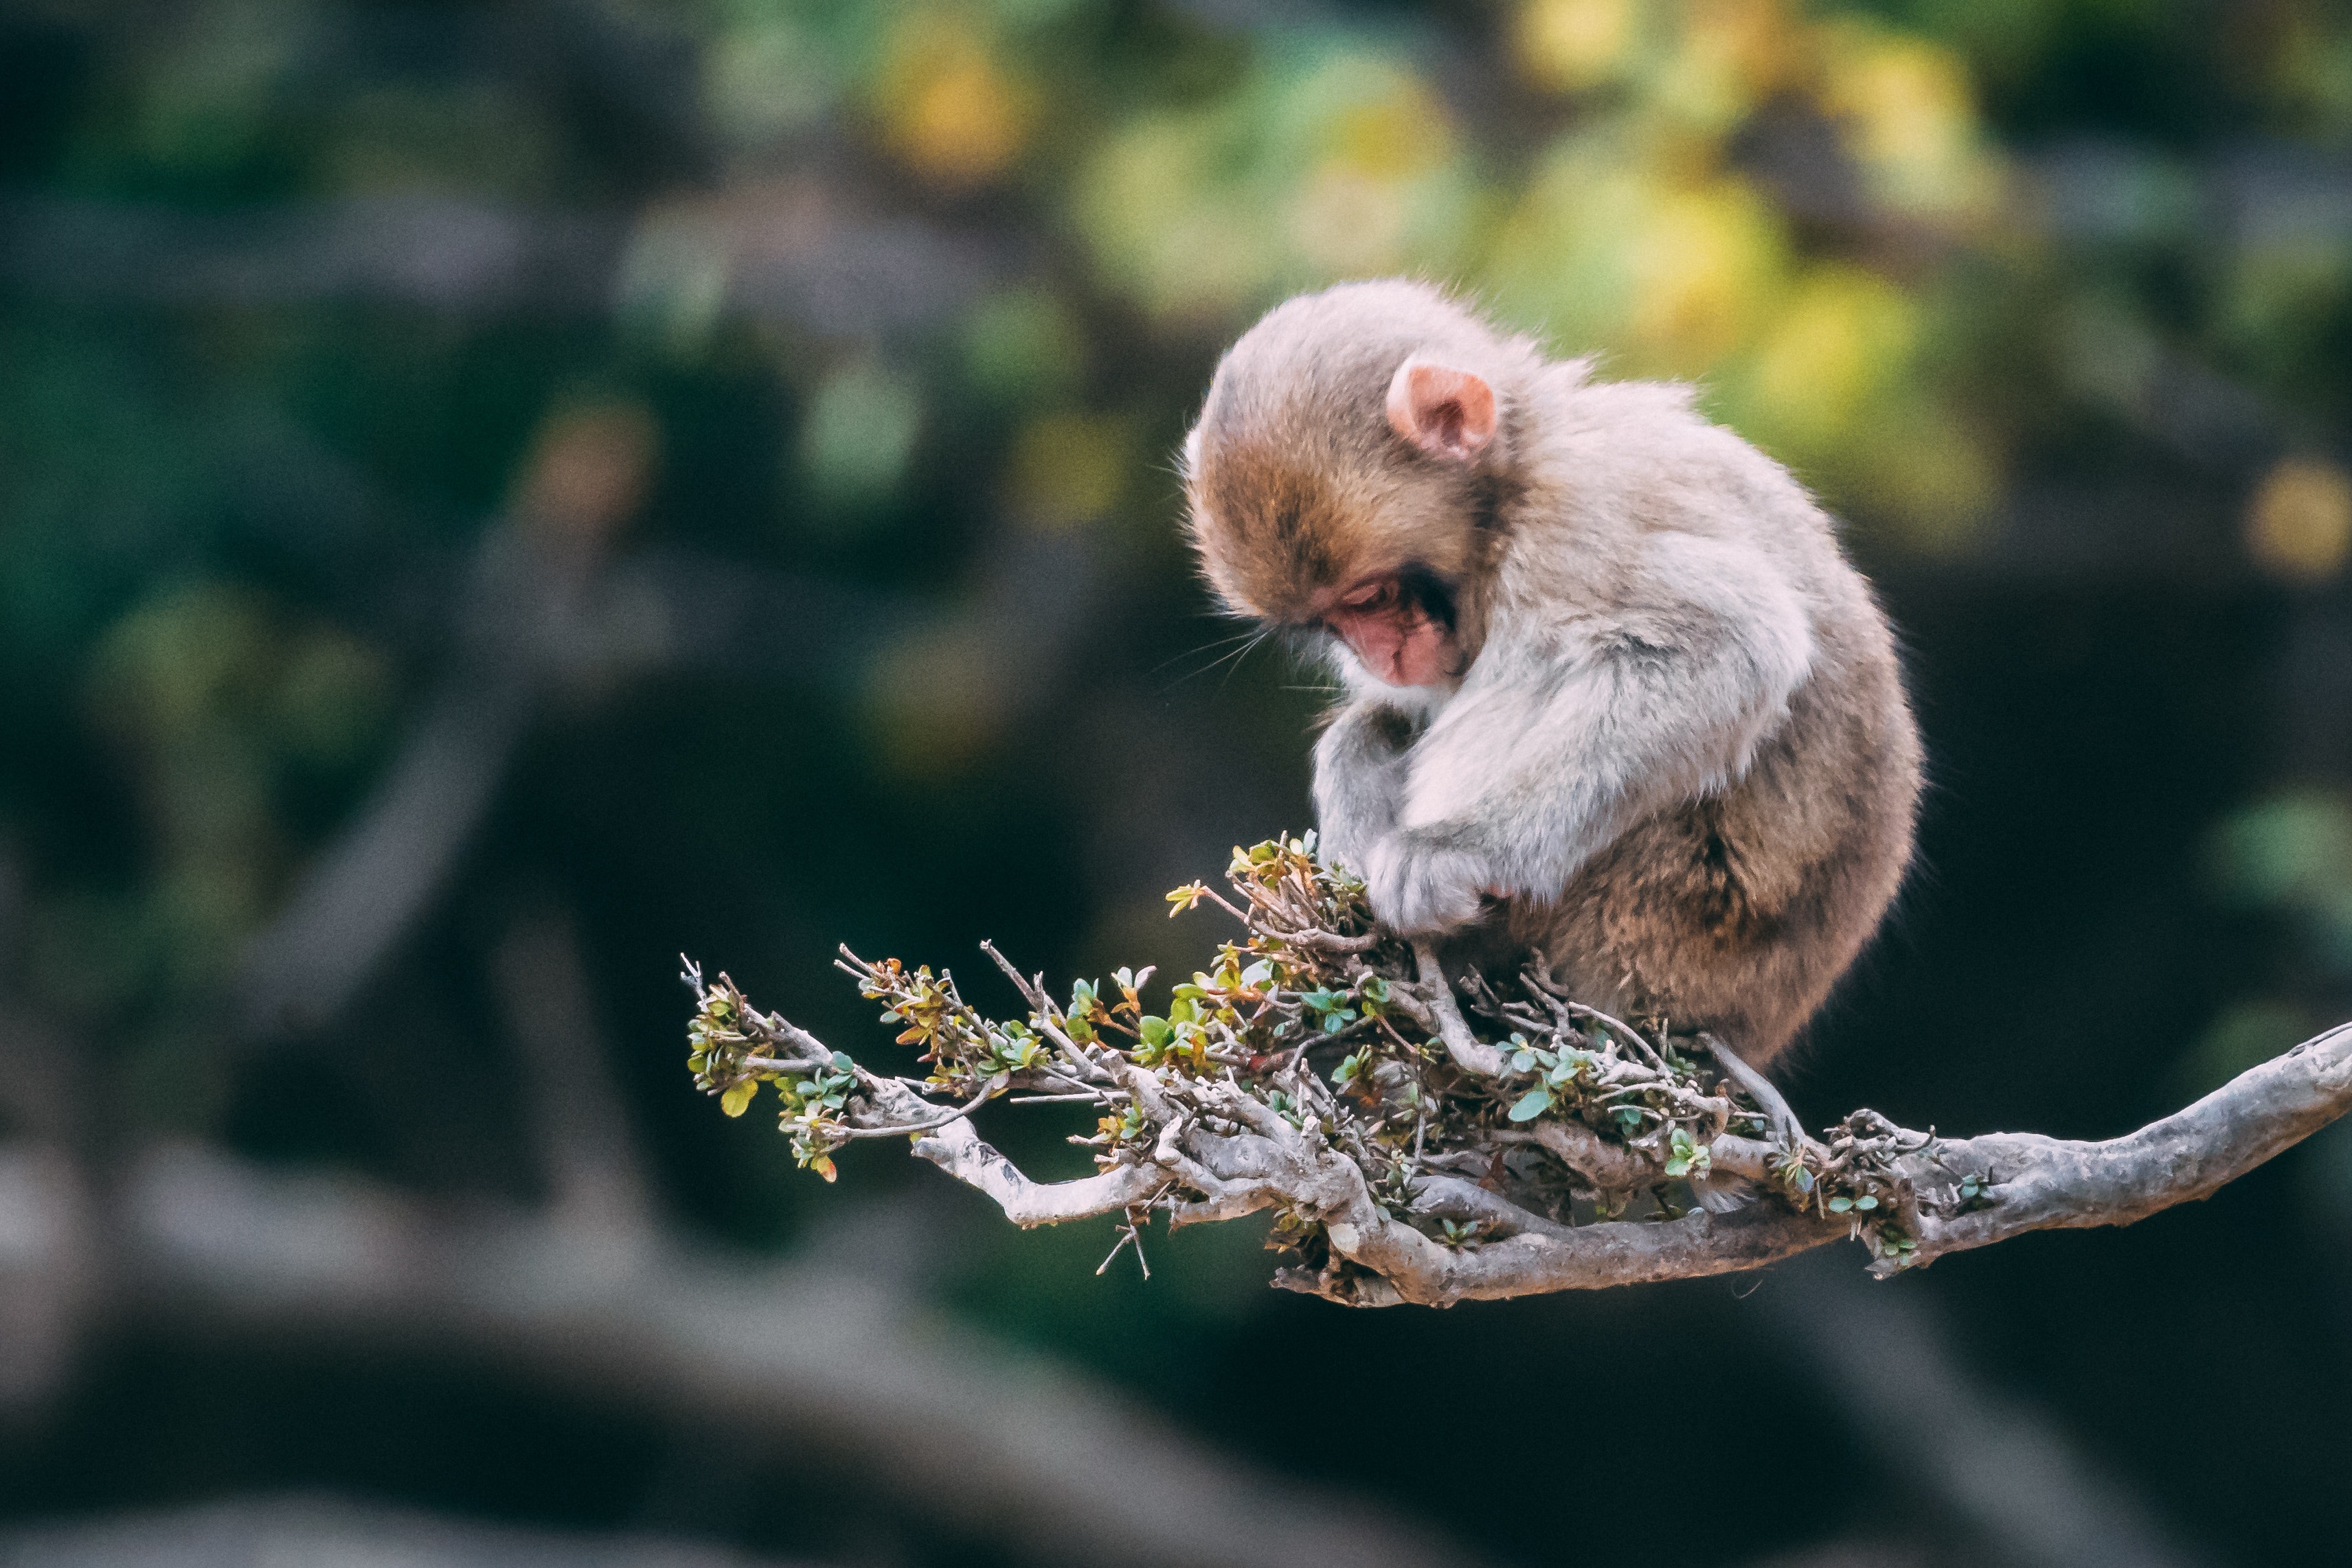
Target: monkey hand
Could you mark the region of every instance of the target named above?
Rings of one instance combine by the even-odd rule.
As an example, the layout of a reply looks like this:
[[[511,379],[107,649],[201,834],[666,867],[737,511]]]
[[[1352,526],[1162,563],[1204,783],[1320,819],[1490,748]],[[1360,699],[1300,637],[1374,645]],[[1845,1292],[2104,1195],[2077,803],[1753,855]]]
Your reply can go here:
[[[1373,914],[1392,930],[1407,935],[1433,933],[1458,927],[1477,918],[1497,878],[1484,856],[1449,842],[1437,830],[1407,828],[1395,831],[1376,842],[1366,858],[1365,875]]]

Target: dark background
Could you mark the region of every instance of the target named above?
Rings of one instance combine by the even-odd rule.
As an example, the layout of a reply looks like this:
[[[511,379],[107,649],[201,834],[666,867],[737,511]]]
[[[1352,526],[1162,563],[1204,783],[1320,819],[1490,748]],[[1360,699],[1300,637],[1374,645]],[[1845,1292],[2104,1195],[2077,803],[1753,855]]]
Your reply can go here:
[[[2331,1132],[2200,1204],[2119,1232],[2033,1236],[1854,1296],[1858,1267],[1454,1310],[1352,1314],[1271,1292],[1255,1233],[1147,1237],[1148,1283],[1102,1226],[1025,1235],[887,1146],[856,1148],[827,1189],[756,1115],[728,1123],[683,1071],[681,948],[862,1058],[890,1051],[832,947],[955,965],[993,1007],[977,939],[1058,976],[1197,961],[1222,933],[1157,896],[1307,816],[1305,752],[1318,678],[1268,647],[1235,658],[1181,549],[1171,456],[1222,344],[1286,291],[1401,270],[1448,280],[1613,374],[1678,376],[1825,496],[1901,628],[1933,774],[1918,863],[1890,930],[1815,1030],[1786,1086],[1817,1123],[1864,1103],[1909,1124],[2103,1137],[2136,1127],[2343,1015],[2352,977],[2352,19],[2333,5],[2065,0],[1423,5],[1026,0],[938,4],[11,0],[0,13],[0,858],[7,1124],[24,1172],[5,1241],[3,1515],[60,1553],[118,1514],[278,1530],[276,1498],[321,1496],[388,1540],[428,1515],[536,1532],[654,1534],[813,1562],[1005,1564],[1087,1553],[933,1485],[940,1456],[745,1396],[716,1403],[579,1324],[509,1341],[430,1298],[437,1253],[404,1253],[314,1301],[157,1239],[191,1171],[381,1206],[432,1237],[502,1224],[643,1239],[740,1276],[766,1254],[871,1270],[982,1359],[1044,1351],[1255,1474],[1361,1497],[1491,1562],[2319,1562],[2341,1541],[2352,1143]],[[2003,1531],[2005,1463],[2043,1479],[2085,1536]],[[1049,1115],[999,1112],[990,1134],[1045,1169],[1083,1169]]]

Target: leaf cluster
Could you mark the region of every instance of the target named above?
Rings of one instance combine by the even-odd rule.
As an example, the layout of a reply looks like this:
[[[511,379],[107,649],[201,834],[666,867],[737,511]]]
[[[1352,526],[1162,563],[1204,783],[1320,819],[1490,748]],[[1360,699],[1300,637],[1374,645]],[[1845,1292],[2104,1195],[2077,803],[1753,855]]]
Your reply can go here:
[[[832,1179],[834,1152],[855,1138],[899,1134],[919,1139],[998,1099],[1091,1103],[1101,1112],[1092,1134],[1071,1140],[1090,1149],[1099,1173],[1150,1166],[1169,1178],[1127,1221],[1131,1228],[1156,1207],[1186,1220],[1215,1183],[1192,1163],[1187,1140],[1270,1115],[1354,1164],[1384,1211],[1451,1249],[1481,1245],[1485,1222],[1431,1211],[1433,1177],[1464,1178],[1554,1224],[1637,1215],[1669,1219],[1743,1181],[1769,1201],[1849,1221],[1884,1262],[1906,1260],[1915,1202],[1895,1163],[1920,1143],[1864,1112],[1820,1142],[1788,1138],[1722,1068],[1706,1036],[1675,1032],[1668,1019],[1619,1019],[1567,996],[1537,967],[1456,978],[1475,1047],[1501,1062],[1498,1071],[1474,1071],[1445,1043],[1437,976],[1423,972],[1412,947],[1373,922],[1361,881],[1320,853],[1313,833],[1236,849],[1224,874],[1231,897],[1198,881],[1169,894],[1172,915],[1212,903],[1242,928],[1154,1008],[1150,968],[1072,984],[1065,1003],[982,945],[1030,1004],[1025,1017],[990,1018],[964,999],[951,972],[843,954],[839,964],[928,1071],[920,1078],[879,1076],[749,1004],[724,976],[709,987],[688,966],[701,1006],[689,1030],[695,1081],[736,1115],[770,1082],[798,1159]],[[1323,1216],[1303,1202],[1277,1203],[1275,1240],[1319,1263]]]

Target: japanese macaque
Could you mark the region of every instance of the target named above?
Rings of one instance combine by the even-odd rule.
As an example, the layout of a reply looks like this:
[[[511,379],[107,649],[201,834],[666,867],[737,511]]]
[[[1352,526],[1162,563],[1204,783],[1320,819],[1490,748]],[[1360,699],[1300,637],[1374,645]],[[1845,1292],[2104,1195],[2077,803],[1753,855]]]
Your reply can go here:
[[[1786,1049],[1872,936],[1895,893],[1911,852],[1921,757],[1887,622],[1822,511],[1780,465],[1694,412],[1686,387],[1592,381],[1588,362],[1548,361],[1530,340],[1502,335],[1431,287],[1385,280],[1343,285],[1278,306],[1223,357],[1183,453],[1189,529],[1209,582],[1232,610],[1318,635],[1347,693],[1314,749],[1314,796],[1326,852],[1365,877],[1375,915],[1401,934],[1438,937],[1447,963],[1533,956],[1589,1006],[1715,1034],[1754,1066]]]

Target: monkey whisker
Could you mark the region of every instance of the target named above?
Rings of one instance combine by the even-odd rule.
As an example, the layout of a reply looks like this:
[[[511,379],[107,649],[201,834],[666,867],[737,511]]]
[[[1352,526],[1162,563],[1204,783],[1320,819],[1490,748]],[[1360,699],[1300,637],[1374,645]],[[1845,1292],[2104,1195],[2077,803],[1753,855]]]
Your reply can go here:
[[[1236,644],[1247,644],[1263,639],[1266,634],[1262,628],[1251,627],[1197,647],[1185,650],[1170,656],[1145,673],[1150,676],[1157,676],[1172,665],[1202,654],[1227,649]]]
[[[1274,633],[1262,628],[1242,633],[1172,657],[1152,671],[1154,675],[1181,660],[1214,653],[1213,656],[1198,667],[1181,674],[1168,682],[1169,688],[1202,677],[1224,666],[1226,681],[1251,653],[1269,640]]]

